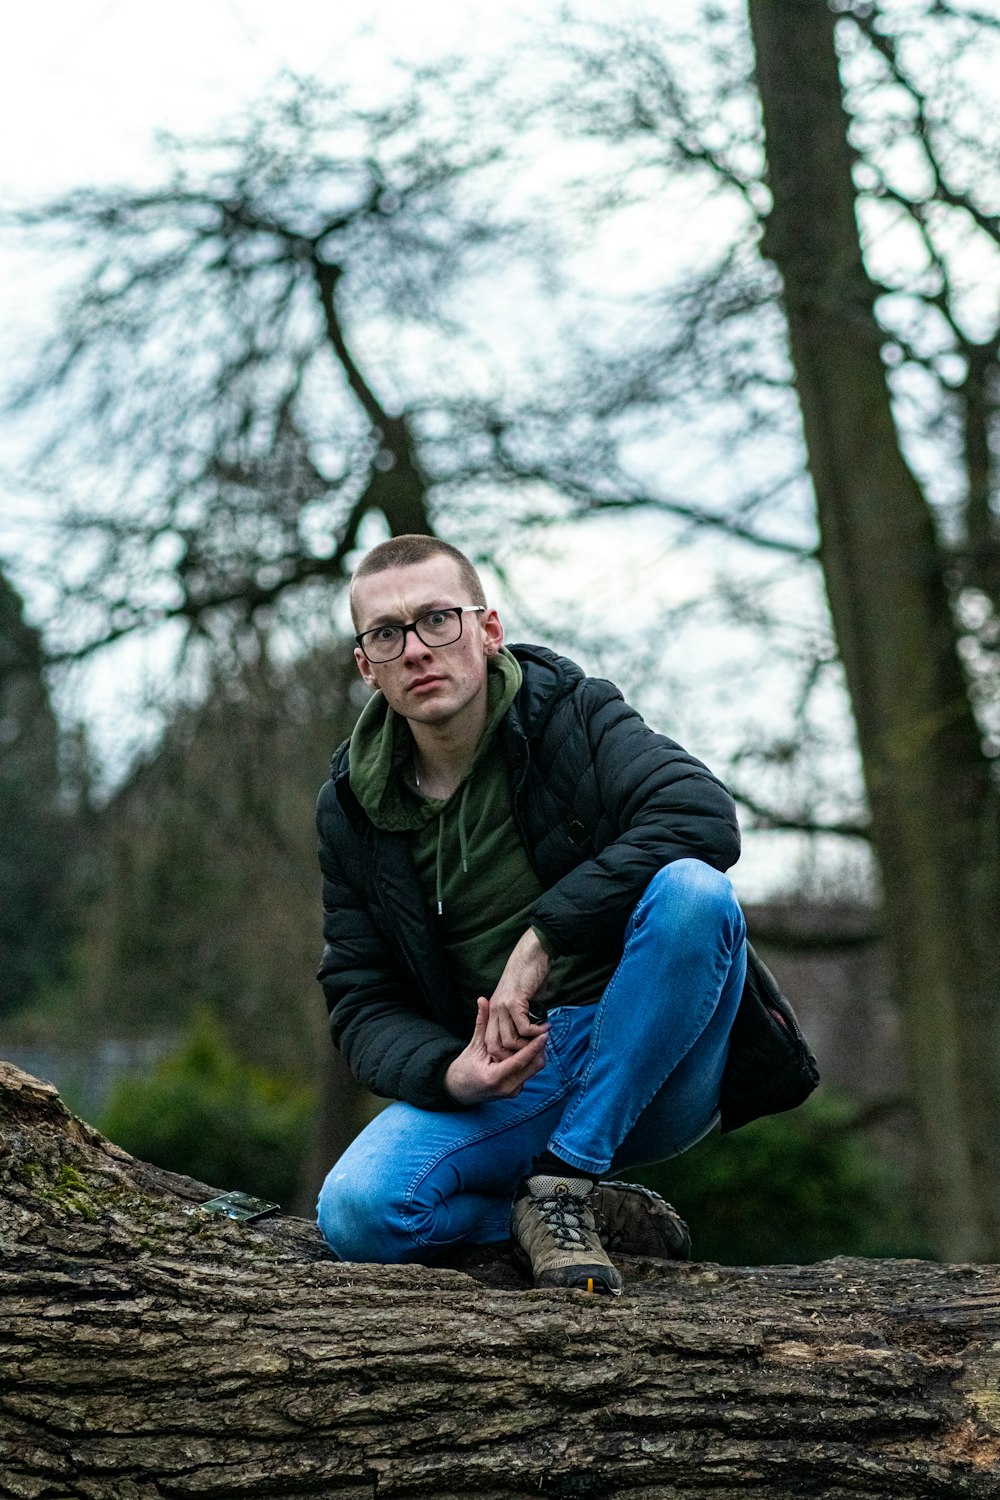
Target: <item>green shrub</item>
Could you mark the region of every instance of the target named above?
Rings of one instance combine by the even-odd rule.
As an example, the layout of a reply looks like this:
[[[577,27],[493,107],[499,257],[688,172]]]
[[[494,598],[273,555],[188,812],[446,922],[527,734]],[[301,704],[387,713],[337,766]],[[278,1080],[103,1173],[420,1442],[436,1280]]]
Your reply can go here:
[[[145,1077],[125,1080],[117,1086],[99,1125],[103,1131],[135,1156],[226,1190],[238,1189],[285,1204],[294,1194],[315,1108],[313,1091],[289,1076],[246,1064],[232,1051],[215,1016],[205,1007],[197,1011],[184,1044]]]
[[[872,1256],[928,1255],[911,1211],[911,1195],[901,1167],[873,1148],[863,1132],[853,1127],[857,1106],[825,1090],[797,1111],[762,1119],[730,1135],[714,1134],[683,1155],[624,1176],[642,1181],[669,1199],[690,1225],[695,1257],[727,1264],[807,1263],[841,1254]]]

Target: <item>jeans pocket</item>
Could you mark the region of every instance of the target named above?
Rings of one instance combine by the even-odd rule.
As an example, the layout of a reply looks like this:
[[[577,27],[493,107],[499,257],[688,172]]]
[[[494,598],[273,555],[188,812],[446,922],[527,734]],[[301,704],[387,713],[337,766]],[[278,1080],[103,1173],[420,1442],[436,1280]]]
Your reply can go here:
[[[589,1044],[590,1033],[597,1008],[596,1004],[584,1006],[562,1006],[551,1011],[548,1018],[550,1028],[546,1052],[547,1065],[551,1065],[558,1074],[564,1084],[568,1086],[574,1084],[580,1075]]]

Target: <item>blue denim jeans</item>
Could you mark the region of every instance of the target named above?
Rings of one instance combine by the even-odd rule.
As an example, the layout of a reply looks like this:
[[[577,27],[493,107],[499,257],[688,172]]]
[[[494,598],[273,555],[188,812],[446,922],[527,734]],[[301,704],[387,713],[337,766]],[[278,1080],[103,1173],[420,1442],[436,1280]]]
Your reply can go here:
[[[545,1065],[516,1096],[452,1112],[432,1112],[398,1102],[390,1104],[357,1138],[328,1174],[318,1201],[318,1224],[332,1250],[342,1260],[390,1263],[423,1262],[458,1242],[489,1243],[507,1239],[512,1193],[534,1157],[547,1145],[560,1159],[596,1176],[675,1155],[695,1144],[716,1124],[729,1035],[743,987],[746,963],[744,920],[728,878],[698,860],[684,859],[660,869],[641,897],[627,925],[622,959],[598,1004],[552,1009]]]

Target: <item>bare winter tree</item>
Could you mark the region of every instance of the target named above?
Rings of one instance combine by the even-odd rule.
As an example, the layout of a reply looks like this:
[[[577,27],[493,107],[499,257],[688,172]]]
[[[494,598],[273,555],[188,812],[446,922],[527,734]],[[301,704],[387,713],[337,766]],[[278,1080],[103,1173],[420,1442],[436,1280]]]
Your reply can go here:
[[[358,315],[390,321],[392,337],[418,336],[439,292],[480,237],[474,205],[463,201],[463,184],[478,161],[475,148],[458,145],[454,123],[439,144],[415,135],[413,98],[385,111],[349,112],[339,96],[291,85],[250,123],[246,134],[181,157],[168,184],[144,193],[82,191],[25,217],[64,252],[82,241],[86,259],[58,333],[15,400],[21,405],[56,403],[64,414],[49,451],[49,483],[68,487],[60,525],[76,551],[76,566],[58,582],[73,605],[74,629],[60,646],[77,656],[156,621],[172,620],[211,634],[230,614],[251,621],[282,595],[318,580],[338,579],[366,512],[379,509],[393,530],[428,531],[428,471],[417,447],[416,413],[401,407],[392,389],[379,393],[351,337]]]
[[[1000,529],[989,497],[987,380],[995,381],[1000,322],[977,341],[961,316],[933,230],[935,201],[956,211],[1000,247],[1000,224],[980,206],[976,185],[952,186],[955,171],[900,60],[905,55],[866,7],[857,21],[912,102],[914,132],[931,174],[930,203],[918,206],[898,193],[901,211],[927,226],[924,239],[961,375],[950,395],[963,420],[967,484],[958,537],[948,538],[902,449],[882,348],[892,337],[874,315],[880,290],[865,262],[856,212],[851,149],[831,12],[824,4],[751,0],[750,11],[774,205],[763,247],[782,274],[790,347],[817,504],[825,584],[855,716],[885,894],[886,922],[922,1121],[939,1245],[946,1251],[993,1258],[1000,1243],[1000,1120],[996,1102],[1000,1094],[1000,931],[1000,790],[988,722],[977,719],[977,684],[962,657],[962,606],[974,590],[996,623],[994,577],[1000,557]]]
[[[287,82],[242,130],[227,138],[174,150],[174,175],[155,192],[83,191],[20,214],[18,223],[36,245],[81,260],[52,343],[24,376],[12,401],[15,411],[31,408],[49,439],[34,468],[58,495],[57,528],[70,550],[54,579],[61,591],[63,634],[52,650],[73,659],[164,621],[213,636],[231,619],[267,621],[280,600],[307,616],[330,602],[320,587],[340,580],[364,517],[377,512],[391,531],[472,530],[479,555],[512,527],[614,513],[623,501],[613,482],[622,472],[620,425],[651,404],[641,372],[578,334],[579,297],[552,298],[558,279],[550,265],[558,217],[537,212],[547,193],[508,208],[530,148],[517,154],[509,114],[490,115],[471,82],[456,92],[444,72],[415,76],[410,93],[375,111],[309,82]],[[632,479],[628,503],[795,557],[802,546],[698,506],[668,485],[639,494]]]

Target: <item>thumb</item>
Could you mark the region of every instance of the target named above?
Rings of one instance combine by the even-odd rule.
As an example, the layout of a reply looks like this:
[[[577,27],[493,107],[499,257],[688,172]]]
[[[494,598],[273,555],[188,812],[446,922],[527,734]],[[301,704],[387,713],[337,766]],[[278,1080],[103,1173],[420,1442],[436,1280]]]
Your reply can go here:
[[[474,1039],[482,1039],[485,1035],[489,1019],[490,1011],[489,1001],[480,996],[477,1000],[477,1015],[474,1032]]]

